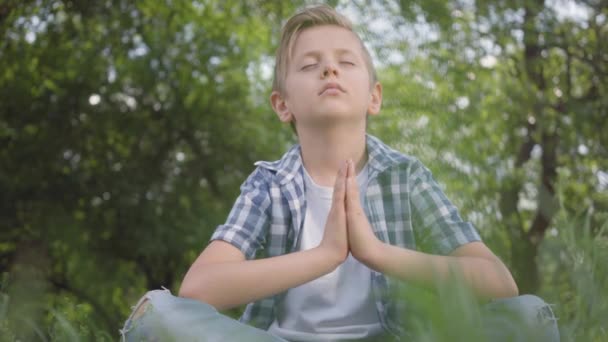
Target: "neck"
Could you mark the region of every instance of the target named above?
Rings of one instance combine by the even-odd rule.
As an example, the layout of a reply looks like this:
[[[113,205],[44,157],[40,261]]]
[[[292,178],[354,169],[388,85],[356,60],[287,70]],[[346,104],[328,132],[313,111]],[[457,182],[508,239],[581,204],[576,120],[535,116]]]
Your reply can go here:
[[[317,127],[314,132],[303,129],[298,131],[298,137],[301,148],[302,158],[306,170],[316,183],[322,186],[333,187],[339,169],[347,159],[352,159],[355,164],[357,173],[364,167],[367,161],[366,144],[365,125],[358,127],[327,127],[320,129]]]

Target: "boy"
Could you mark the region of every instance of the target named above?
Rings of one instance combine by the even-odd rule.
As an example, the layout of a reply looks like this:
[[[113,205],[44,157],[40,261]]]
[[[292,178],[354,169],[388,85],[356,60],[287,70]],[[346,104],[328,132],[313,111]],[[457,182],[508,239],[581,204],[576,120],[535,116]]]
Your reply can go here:
[[[132,317],[141,316],[140,327],[163,324],[168,336],[180,339],[197,338],[204,340],[261,340],[319,341],[379,339],[406,334],[396,322],[397,306],[388,295],[401,281],[432,287],[448,278],[451,270],[457,270],[476,295],[485,299],[519,297],[515,282],[506,267],[483,243],[474,227],[460,218],[455,207],[449,202],[427,169],[416,159],[402,155],[366,133],[366,116],[379,114],[382,100],[382,87],[377,80],[370,55],[348,20],[327,6],[316,6],[294,15],[285,25],[277,54],[271,104],[281,121],[292,124],[300,141],[277,162],[260,162],[241,188],[241,192],[225,224],[217,228],[208,245],[190,268],[182,283],[178,299],[163,291],[153,291],[141,300]],[[226,309],[249,303],[240,322],[250,323],[255,329],[218,314],[211,308]],[[556,336],[555,320],[548,320],[547,336]],[[434,255],[417,251],[417,245],[429,245]],[[131,317],[123,332],[134,330]],[[541,300],[533,299],[538,306],[547,307]],[[132,336],[145,336],[144,328]],[[255,258],[259,251],[265,252],[265,257]]]

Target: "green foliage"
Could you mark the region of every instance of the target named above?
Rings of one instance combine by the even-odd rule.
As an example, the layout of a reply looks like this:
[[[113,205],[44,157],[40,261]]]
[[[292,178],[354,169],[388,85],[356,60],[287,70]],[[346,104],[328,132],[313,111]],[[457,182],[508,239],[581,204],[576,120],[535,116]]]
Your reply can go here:
[[[446,1],[439,5],[412,1],[399,3],[404,22],[395,21],[395,30],[415,29],[414,23],[425,23],[427,36],[413,42],[402,42],[400,51],[406,57],[404,62],[391,65],[381,73],[386,99],[383,114],[372,123],[372,129],[403,151],[418,157],[429,166],[466,218],[478,227],[486,243],[510,266],[523,293],[540,293],[547,301],[555,303],[566,338],[581,341],[606,339],[600,320],[605,316],[602,284],[608,271],[600,261],[606,233],[599,228],[607,221],[605,174],[608,168],[605,135],[608,109],[605,99],[607,72],[605,46],[587,44],[600,36],[607,39],[606,7],[577,3],[576,8],[588,14],[574,19],[548,4],[539,7],[527,2],[510,3],[478,1],[474,4]],[[585,225],[578,223],[581,213],[587,213],[587,239],[579,235]],[[586,262],[579,264],[569,261],[576,254],[585,256]],[[383,53],[389,55],[400,49],[398,43]],[[418,53],[408,53],[414,47]]]
[[[377,126],[406,151],[418,156],[434,170],[439,180],[449,179],[448,192],[459,193],[456,201],[465,213],[469,213],[486,238],[510,264],[523,291],[533,292],[539,291],[539,267],[529,261],[538,254],[539,244],[550,230],[560,201],[568,212],[577,213],[590,207],[599,212],[606,211],[605,198],[606,181],[599,182],[608,169],[605,137],[597,134],[608,129],[608,109],[604,94],[607,88],[606,49],[601,45],[588,43],[607,39],[606,7],[580,3],[572,4],[579,14],[565,13],[554,4],[544,3],[478,1],[474,3],[401,1],[400,12],[405,21],[397,25],[398,30],[410,28],[413,23],[424,26],[429,35],[416,41],[419,53],[390,68],[386,75],[385,89],[390,89],[387,97],[398,99],[387,103],[384,113],[389,115]],[[555,191],[561,186],[567,195],[561,198]],[[405,56],[411,44],[407,43],[401,50]],[[483,231],[485,227],[502,227],[497,229]]]
[[[435,292],[419,288],[409,287],[400,294],[407,304],[408,308],[408,317],[404,318],[403,324],[414,341],[484,341],[482,315],[482,307],[459,277],[454,274],[449,281],[443,282]]]
[[[0,259],[0,335],[3,340],[112,340],[136,300],[147,290],[165,286],[175,292],[186,269],[202,249],[217,224],[221,224],[254,160],[277,158],[294,139],[288,127],[281,127],[267,104],[270,65],[282,21],[305,1],[119,1],[57,1],[10,1],[0,4]],[[590,3],[578,3],[589,15],[581,19],[559,16],[555,7],[524,2],[466,1],[431,1],[327,1],[361,14],[358,29],[376,53],[384,94],[383,114],[370,120],[370,131],[405,153],[416,156],[429,166],[466,219],[473,221],[490,247],[515,271],[521,289],[538,293],[555,304],[565,340],[598,341],[605,339],[601,318],[606,316],[606,222],[608,218],[607,172],[608,120],[606,46],[607,8]],[[476,311],[465,293],[453,298],[454,305],[425,292],[404,294],[429,319],[412,322],[421,340],[475,339]],[[448,307],[472,325],[449,323],[440,307]],[[379,34],[369,22],[381,17],[391,28]]]
[[[57,1],[49,2],[13,2],[0,6],[0,58],[3,67],[0,72],[0,181],[1,191],[0,269],[13,275],[24,274],[32,267],[39,270],[36,280],[41,298],[48,294],[49,305],[42,305],[34,311],[52,311],[57,328],[85,309],[54,301],[54,297],[72,296],[71,303],[85,303],[93,309],[90,316],[100,330],[115,332],[129,312],[129,305],[147,290],[164,286],[176,289],[186,269],[205,244],[216,225],[222,222],[245,176],[253,169],[253,161],[280,155],[290,137],[288,130],[281,130],[268,107],[253,97],[251,89],[267,92],[257,71],[271,47],[271,28],[264,18],[276,9],[270,4],[258,7],[252,2],[224,1],[161,3],[154,1],[111,1],[95,4]],[[17,289],[29,280],[14,276],[12,288]],[[90,336],[76,320],[74,331]],[[14,299],[26,296],[10,295]]]
[[[605,328],[605,318],[608,313],[608,301],[605,295],[608,291],[608,266],[605,261],[608,257],[608,220],[604,217],[601,227],[594,227],[592,211],[576,217],[571,216],[562,210],[556,219],[557,237],[549,240],[544,245],[539,262],[545,266],[543,292],[547,297],[555,298],[557,312],[559,317],[563,340],[580,341],[602,341],[608,339],[608,332]],[[597,229],[599,234],[593,233]]]

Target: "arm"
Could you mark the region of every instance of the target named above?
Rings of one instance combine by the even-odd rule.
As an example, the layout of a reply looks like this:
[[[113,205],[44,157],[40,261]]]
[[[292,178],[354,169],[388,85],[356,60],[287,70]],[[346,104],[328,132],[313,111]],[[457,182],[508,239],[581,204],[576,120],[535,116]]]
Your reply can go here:
[[[315,279],[330,272],[342,262],[333,255],[332,251],[320,246],[312,249],[264,259],[254,260],[247,260],[240,250],[227,242],[216,240],[211,243],[200,255],[188,271],[183,281],[179,292],[179,296],[198,299],[215,307],[220,310],[231,308],[273,295]]]
[[[230,308],[273,295],[315,279],[332,271],[347,258],[348,250],[346,231],[345,196],[345,187],[346,169],[344,166],[338,173],[334,190],[333,202],[328,217],[323,238],[319,246],[315,248],[270,258],[255,260],[246,260],[245,255],[241,250],[227,242],[215,240],[204,250],[191,267],[183,280],[179,295],[200,300],[220,309]]]
[[[374,270],[403,280],[420,284],[424,286],[434,287],[448,279],[453,271],[460,273],[466,283],[476,295],[482,298],[492,298],[516,296],[519,291],[510,273],[501,261],[481,242],[477,241],[464,244],[455,249],[447,256],[429,254],[402,248],[381,242],[375,235],[360,204],[358,189],[355,177],[354,165],[350,162],[347,174],[346,208],[347,212],[347,226],[350,249],[354,257]],[[426,202],[422,207],[429,208],[433,206]]]
[[[383,243],[376,239],[377,244],[364,262],[367,266],[385,274],[429,287],[435,287],[438,283],[443,283],[451,277],[451,272],[458,272],[466,283],[479,298],[488,299],[518,296],[518,289],[510,273],[503,263],[481,242],[472,242],[461,246],[454,250],[449,256],[433,255],[398,247]]]

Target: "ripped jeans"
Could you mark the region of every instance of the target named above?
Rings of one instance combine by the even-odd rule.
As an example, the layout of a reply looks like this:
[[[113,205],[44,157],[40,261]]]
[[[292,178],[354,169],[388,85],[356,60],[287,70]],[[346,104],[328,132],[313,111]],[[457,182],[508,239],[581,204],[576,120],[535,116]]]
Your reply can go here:
[[[140,300],[134,308],[132,313],[121,330],[121,341],[241,341],[264,342],[284,342],[286,341],[267,332],[245,324],[221,314],[214,307],[196,300],[173,296],[167,289],[149,291]],[[531,295],[524,295],[516,297],[494,300],[483,307],[485,329],[488,342],[517,341],[558,342],[560,339],[555,316],[550,306],[538,297]],[[534,331],[534,339],[530,338],[529,331]]]

